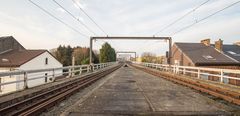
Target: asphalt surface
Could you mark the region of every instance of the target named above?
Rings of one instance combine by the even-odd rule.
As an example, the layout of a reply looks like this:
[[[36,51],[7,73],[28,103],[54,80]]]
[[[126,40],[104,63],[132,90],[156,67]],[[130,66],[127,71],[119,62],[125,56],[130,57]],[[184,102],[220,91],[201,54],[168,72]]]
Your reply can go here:
[[[106,115],[112,116],[110,115],[232,115],[229,113],[235,110],[231,107],[213,100],[192,89],[179,85],[173,83],[163,79],[151,75],[131,67],[123,67],[111,74],[112,78],[107,81],[103,84],[83,101],[81,102],[76,102],[75,106],[69,111],[68,116],[79,116],[77,115],[85,116],[83,115],[90,116],[95,115],[99,116]]]

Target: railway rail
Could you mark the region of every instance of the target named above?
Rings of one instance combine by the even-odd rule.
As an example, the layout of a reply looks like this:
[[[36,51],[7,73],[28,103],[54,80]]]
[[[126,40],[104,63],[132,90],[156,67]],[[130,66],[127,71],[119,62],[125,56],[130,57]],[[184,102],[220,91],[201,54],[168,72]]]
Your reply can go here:
[[[85,76],[69,82],[63,84],[49,91],[47,91],[40,93],[40,94],[29,97],[24,100],[16,102],[12,101],[14,103],[6,107],[1,107],[0,112],[0,116],[23,116],[34,115],[38,115],[45,110],[57,104],[68,97],[80,90],[84,88],[101,78],[111,73],[116,70],[122,66],[122,64],[120,64],[108,70],[104,70],[91,74]]]
[[[135,65],[130,65],[138,69],[146,72],[155,76],[160,77],[178,84],[186,86],[199,91],[206,93],[211,95],[222,99],[227,101],[231,103],[233,103],[237,105],[240,105],[240,93],[238,92],[232,91],[228,89],[224,88],[220,87],[222,88],[216,86],[204,83],[197,80],[191,79],[182,78],[180,75],[168,74],[170,73],[160,71],[155,69],[152,69]]]

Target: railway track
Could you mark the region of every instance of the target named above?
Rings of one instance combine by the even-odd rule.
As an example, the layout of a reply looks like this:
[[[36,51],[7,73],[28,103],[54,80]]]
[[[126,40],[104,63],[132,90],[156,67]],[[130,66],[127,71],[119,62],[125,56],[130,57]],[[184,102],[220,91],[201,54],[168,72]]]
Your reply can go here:
[[[199,91],[209,94],[218,98],[220,98],[231,103],[238,105],[240,105],[240,93],[238,92],[232,91],[226,88],[219,87],[212,85],[204,83],[201,82],[196,80],[183,78],[179,75],[168,74],[168,73],[158,71],[154,69],[151,69],[134,65],[130,65],[138,69],[146,72],[155,76],[160,77],[178,84],[186,86]]]
[[[63,84],[49,91],[46,91],[34,96],[29,97],[21,101],[15,102],[12,104],[8,106],[4,107],[0,109],[0,116],[21,116],[38,115],[45,110],[50,108],[61,102],[63,100],[67,98],[73,94],[86,87],[99,79],[107,75],[121,67],[123,65],[118,65],[108,70],[105,70],[97,72],[69,82]]]

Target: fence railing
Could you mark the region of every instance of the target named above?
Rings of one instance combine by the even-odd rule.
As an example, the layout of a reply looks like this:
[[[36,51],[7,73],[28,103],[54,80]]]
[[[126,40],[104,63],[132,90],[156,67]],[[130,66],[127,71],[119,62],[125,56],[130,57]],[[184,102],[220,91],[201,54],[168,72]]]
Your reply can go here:
[[[118,63],[116,62],[107,62],[109,63],[104,63],[89,65],[81,65],[71,66],[56,68],[41,69],[33,70],[18,70],[6,72],[0,72],[0,79],[3,80],[5,79],[5,82],[1,82],[0,80],[0,94],[7,93],[9,92],[3,92],[2,88],[12,88],[13,91],[15,91],[28,88],[28,87],[32,87],[43,84],[51,82],[54,82],[56,79],[61,78],[69,78],[80,75],[84,73],[87,73],[91,71],[95,71]],[[13,89],[16,88],[15,90]]]
[[[161,64],[147,63],[137,62],[133,62],[133,63],[141,65],[147,67],[152,68],[163,71],[175,73],[174,74],[184,75],[194,77],[200,79],[210,80],[214,81],[218,81],[222,83],[224,83],[236,85],[240,85],[240,70],[226,69],[209,68],[197,67],[183,66],[171,65]]]

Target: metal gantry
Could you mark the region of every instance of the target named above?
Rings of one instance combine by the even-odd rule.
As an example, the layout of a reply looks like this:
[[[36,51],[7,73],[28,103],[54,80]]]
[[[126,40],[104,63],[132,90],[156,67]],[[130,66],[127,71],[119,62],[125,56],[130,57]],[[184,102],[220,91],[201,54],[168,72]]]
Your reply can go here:
[[[135,62],[136,60],[136,52],[132,51],[117,51],[116,53],[116,57],[117,59],[117,54],[122,53],[129,53],[134,54]]]
[[[154,37],[156,36],[151,37],[147,37],[131,36],[108,36],[104,37],[91,37],[90,40],[90,59],[89,63],[92,64],[93,60],[92,62],[92,48],[93,40],[102,39],[106,39],[119,40],[117,39],[126,40],[167,40],[169,43],[169,52],[168,56],[169,64],[171,64],[171,56],[172,52],[171,48],[172,44],[172,38],[170,37]]]

